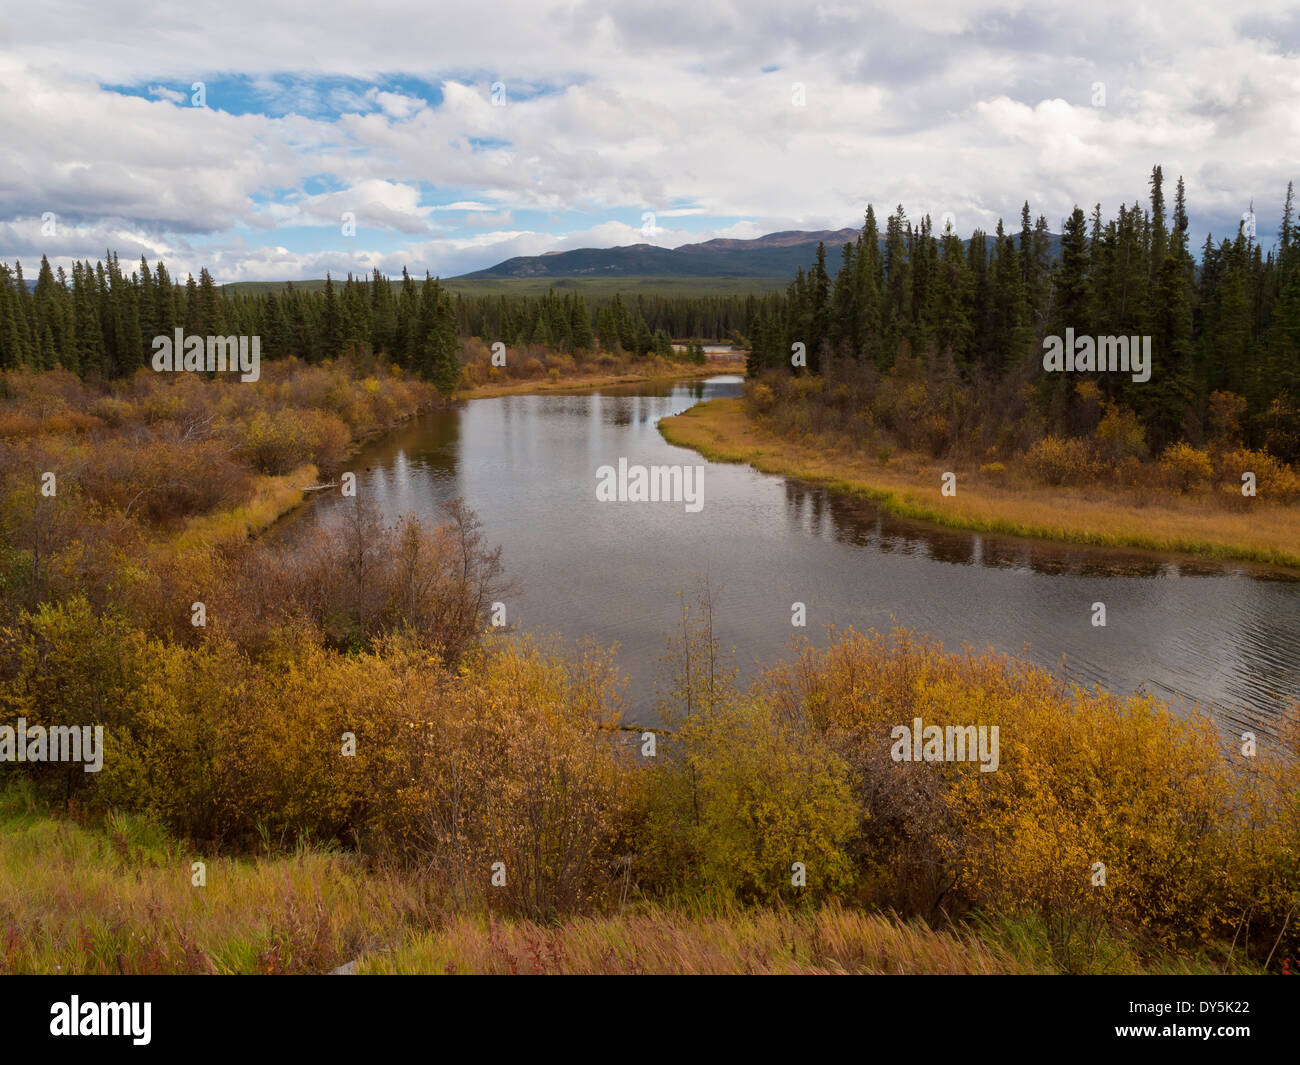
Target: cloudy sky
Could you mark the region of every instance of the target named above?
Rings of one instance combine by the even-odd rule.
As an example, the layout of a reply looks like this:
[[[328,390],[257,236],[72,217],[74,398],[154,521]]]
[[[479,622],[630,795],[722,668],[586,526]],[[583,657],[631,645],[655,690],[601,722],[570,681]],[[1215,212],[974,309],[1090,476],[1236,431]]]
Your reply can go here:
[[[164,258],[174,274],[209,266],[219,282],[302,278],[378,269],[454,276],[520,254],[646,242],[670,247],[697,240],[859,224],[866,203],[953,219],[960,232],[1017,220],[1023,199],[1056,230],[1074,203],[1107,211],[1144,196],[1151,165],[1186,178],[1194,239],[1232,232],[1253,200],[1260,239],[1271,244],[1288,180],[1300,179],[1300,8],[1291,0],[1236,6],[1212,2],[1033,4],[914,0],[886,5],[700,0],[445,3],[230,0],[212,6],[150,0],[89,4],[45,0],[0,10],[0,258],[68,263],[74,257]]]

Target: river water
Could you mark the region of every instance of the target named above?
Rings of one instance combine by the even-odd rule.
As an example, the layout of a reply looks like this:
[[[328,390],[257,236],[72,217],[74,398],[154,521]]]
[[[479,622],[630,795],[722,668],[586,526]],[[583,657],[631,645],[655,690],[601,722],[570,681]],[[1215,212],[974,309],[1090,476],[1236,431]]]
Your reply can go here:
[[[865,502],[740,465],[708,463],[695,452],[666,444],[656,422],[705,398],[740,394],[740,378],[726,377],[581,395],[519,395],[472,400],[449,412],[426,415],[365,446],[353,461],[358,493],[370,495],[392,520],[407,512],[433,517],[440,501],[459,495],[479,514],[489,544],[502,544],[507,575],[519,590],[507,603],[507,621],[523,629],[619,644],[619,667],[630,676],[627,720],[654,725],[654,684],[667,634],[681,617],[681,599],[704,575],[717,594],[717,634],[745,671],[788,654],[792,633],[824,640],[824,626],[888,629],[895,623],[937,635],[951,649],[988,647],[1024,656],[1082,683],[1126,692],[1140,688],[1208,707],[1225,725],[1270,731],[1283,699],[1300,694],[1300,581],[1249,567],[1137,552],[1118,552],[938,529],[887,515]],[[692,513],[680,502],[600,502],[596,497],[597,469],[626,463],[703,466],[703,507]],[[294,520],[328,520],[331,510],[348,502],[331,491],[314,496]],[[805,603],[807,627],[792,628],[793,603]],[[1106,604],[1106,627],[1091,624],[1096,601]]]

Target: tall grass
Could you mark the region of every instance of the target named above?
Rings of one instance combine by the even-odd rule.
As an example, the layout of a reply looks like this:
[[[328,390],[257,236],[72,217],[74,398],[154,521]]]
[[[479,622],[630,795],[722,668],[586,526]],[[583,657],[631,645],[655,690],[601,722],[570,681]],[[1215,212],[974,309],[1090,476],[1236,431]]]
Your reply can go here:
[[[819,908],[739,907],[724,902],[630,903],[624,912],[582,915],[548,923],[490,916],[454,903],[416,873],[368,867],[354,856],[302,844],[291,853],[248,858],[217,857],[175,842],[145,818],[114,813],[97,822],[50,816],[27,789],[17,784],[0,793],[0,973],[144,974],[149,973],[243,974],[322,973],[345,967],[360,974],[1016,974],[1059,972],[1041,921],[999,917],[945,930],[831,903]],[[1095,972],[1220,972],[1205,959],[1148,951],[1133,938],[1108,933]],[[193,885],[195,860],[205,862],[206,885]]]
[[[48,816],[19,788],[0,794],[0,972],[109,974],[168,973],[270,973],[326,971],[397,936],[421,919],[424,909],[419,886],[394,876],[365,871],[356,857],[305,847],[292,857],[246,860],[218,857],[179,845],[142,817],[114,813],[98,828]],[[206,863],[206,886],[192,884],[195,861]]]
[[[418,935],[393,952],[366,958],[358,968],[362,973],[587,974],[1006,974],[1032,971],[999,945],[983,942],[970,933],[946,933],[884,915],[866,914],[831,905],[811,912],[765,909],[711,913],[703,909],[654,906],[623,916],[578,917],[558,925],[544,926],[525,921],[498,921],[479,916],[457,916],[440,930]]]

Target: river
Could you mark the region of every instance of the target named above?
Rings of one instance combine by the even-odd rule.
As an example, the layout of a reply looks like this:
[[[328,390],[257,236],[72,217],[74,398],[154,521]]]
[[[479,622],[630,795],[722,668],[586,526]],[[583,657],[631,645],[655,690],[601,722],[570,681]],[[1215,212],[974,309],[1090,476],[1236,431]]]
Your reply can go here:
[[[701,399],[739,394],[741,379],[722,375],[705,381],[638,386],[580,395],[516,395],[472,400],[453,410],[423,416],[366,445],[352,461],[359,494],[370,495],[391,520],[407,512],[432,517],[440,500],[461,495],[480,517],[489,543],[502,545],[507,575],[519,591],[507,604],[507,620],[518,628],[619,644],[619,665],[630,677],[627,719],[654,725],[654,684],[667,635],[681,616],[681,599],[705,575],[717,596],[717,632],[745,672],[788,653],[793,633],[823,641],[825,626],[887,629],[895,623],[937,635],[950,649],[987,647],[1022,655],[1082,683],[1125,692],[1140,688],[1208,707],[1226,727],[1271,731],[1282,699],[1300,694],[1300,580],[1247,567],[1139,552],[1119,552],[939,529],[889,516],[864,501],[740,465],[713,463],[664,441],[656,423]],[[598,502],[597,469],[627,463],[703,465],[703,507],[692,513],[680,502]],[[328,520],[331,510],[348,502],[332,492],[313,496],[294,520]],[[805,603],[807,627],[791,627],[793,603]],[[1091,624],[1096,601],[1106,604],[1106,627]]]

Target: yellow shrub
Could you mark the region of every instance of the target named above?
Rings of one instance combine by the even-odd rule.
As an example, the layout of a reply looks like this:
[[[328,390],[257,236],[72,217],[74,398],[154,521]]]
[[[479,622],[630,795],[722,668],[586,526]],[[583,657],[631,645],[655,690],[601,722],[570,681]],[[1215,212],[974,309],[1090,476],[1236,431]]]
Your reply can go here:
[[[1032,446],[1024,457],[1025,467],[1031,475],[1051,485],[1086,484],[1095,480],[1099,472],[1098,465],[1088,453],[1086,441],[1078,440],[1064,440],[1055,436],[1047,436]]]
[[[775,395],[772,389],[765,383],[756,383],[749,389],[748,394],[750,401],[756,410],[761,413],[770,410],[775,403]]]
[[[1168,484],[1177,491],[1185,493],[1206,483],[1213,477],[1213,467],[1208,453],[1181,442],[1169,446],[1160,457],[1161,470]]]
[[[1176,713],[1149,695],[1125,697],[1073,688],[1043,670],[996,655],[945,655],[938,643],[901,631],[868,637],[849,631],[824,650],[804,649],[795,662],[768,675],[782,716],[806,713],[848,763],[862,810],[858,863],[864,885],[883,904],[913,908],[937,905],[1034,912],[1046,922],[1060,964],[1071,969],[1091,968],[1099,928],[1115,922],[1172,945],[1231,937],[1243,913],[1251,911],[1255,940],[1300,946],[1300,935],[1286,922],[1287,909],[1300,902],[1300,861],[1294,843],[1300,836],[1300,765],[1285,737],[1263,743],[1254,759],[1242,759],[1235,744],[1222,748],[1217,727],[1206,718]],[[994,773],[968,764],[894,762],[889,754],[890,728],[919,716],[926,725],[998,725],[1001,763]],[[1093,885],[1098,861],[1105,866],[1105,886]]]
[[[1118,462],[1130,457],[1144,459],[1148,455],[1144,429],[1133,411],[1115,404],[1106,404],[1104,414],[1096,430],[1096,436],[1103,454],[1113,461]]]
[[[259,409],[248,422],[238,427],[236,440],[239,450],[256,469],[269,474],[285,473],[311,459],[314,446],[310,430],[303,415],[292,409],[272,413]]]
[[[1254,451],[1247,449],[1238,449],[1225,453],[1216,464],[1217,478],[1239,494],[1242,483],[1241,476],[1247,472],[1255,473],[1257,498],[1275,502],[1290,503],[1300,499],[1300,476],[1292,468],[1265,451]]]
[[[713,896],[752,902],[830,896],[849,885],[852,866],[844,849],[858,818],[849,789],[847,767],[819,736],[794,722],[780,720],[767,700],[758,695],[723,700],[686,719],[672,740],[685,753],[682,765],[660,773],[656,823],[661,860],[685,873],[685,881]]]

